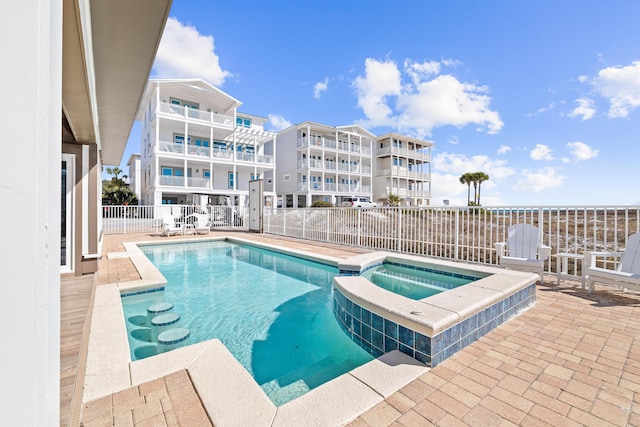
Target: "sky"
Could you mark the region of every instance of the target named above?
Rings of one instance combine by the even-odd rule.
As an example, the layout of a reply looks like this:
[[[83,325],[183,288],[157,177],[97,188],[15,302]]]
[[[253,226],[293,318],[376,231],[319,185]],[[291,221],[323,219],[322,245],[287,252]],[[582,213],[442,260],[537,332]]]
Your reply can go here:
[[[640,191],[631,187],[640,180],[640,33],[640,1],[551,0],[415,1],[362,0],[340,1],[245,1],[240,4],[207,0],[174,0],[150,78],[202,78],[243,103],[238,111],[268,118],[266,129],[276,131],[307,120],[333,126],[357,124],[377,135],[393,131],[432,142],[432,205],[441,206],[446,198],[454,207],[467,204],[467,186],[458,181],[463,173],[481,171],[490,176],[481,189],[482,206],[623,206],[640,204]],[[130,154],[140,151],[140,131],[138,123],[132,129],[123,160],[123,171]]]

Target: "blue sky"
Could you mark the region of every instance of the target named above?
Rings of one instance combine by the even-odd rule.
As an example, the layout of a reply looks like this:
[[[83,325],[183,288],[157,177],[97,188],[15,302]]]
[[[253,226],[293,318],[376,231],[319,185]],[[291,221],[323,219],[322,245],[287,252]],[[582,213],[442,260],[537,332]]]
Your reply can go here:
[[[269,118],[269,130],[276,130],[308,120],[335,126],[357,123],[377,135],[395,131],[434,142],[432,153],[432,196],[434,206],[447,199],[454,205],[466,205],[467,188],[457,180],[464,172],[483,171],[491,177],[482,186],[482,205],[639,205],[640,193],[633,189],[640,176],[640,25],[640,1],[491,1],[246,1],[242,3],[174,0],[151,78],[203,78],[244,103],[239,111]],[[133,127],[123,161],[124,165],[132,152],[139,152],[139,126]]]

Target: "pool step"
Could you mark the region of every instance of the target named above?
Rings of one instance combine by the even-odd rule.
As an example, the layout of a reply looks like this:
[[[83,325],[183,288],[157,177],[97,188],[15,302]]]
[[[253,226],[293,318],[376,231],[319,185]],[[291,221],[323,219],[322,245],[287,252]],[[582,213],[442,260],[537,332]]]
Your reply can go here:
[[[387,272],[382,272],[376,271],[372,273],[372,277],[379,277],[385,280],[391,280],[398,283],[409,285],[414,285],[435,290],[440,291],[446,291],[451,289],[439,286],[412,279]]]

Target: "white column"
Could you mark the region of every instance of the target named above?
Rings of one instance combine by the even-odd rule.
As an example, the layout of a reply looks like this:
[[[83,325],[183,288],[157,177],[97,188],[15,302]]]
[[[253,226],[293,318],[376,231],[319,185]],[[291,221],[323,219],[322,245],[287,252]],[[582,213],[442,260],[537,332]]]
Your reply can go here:
[[[28,426],[59,425],[60,367],[60,261],[62,93],[62,0],[32,0],[3,7],[3,23],[0,27],[0,37],[4,62],[2,92],[7,101],[0,106],[5,141],[29,141],[24,144],[11,144],[11,155],[0,157],[0,178],[3,184],[0,193],[3,207],[15,207],[0,214],[4,225],[0,257],[2,261],[3,305],[0,315],[0,328],[4,342],[0,372],[3,383],[2,424]]]

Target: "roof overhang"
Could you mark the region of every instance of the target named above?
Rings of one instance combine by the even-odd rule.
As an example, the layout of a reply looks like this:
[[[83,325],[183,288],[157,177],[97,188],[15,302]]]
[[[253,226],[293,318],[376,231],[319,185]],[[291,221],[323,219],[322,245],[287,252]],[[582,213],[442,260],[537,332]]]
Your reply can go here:
[[[172,0],[64,0],[63,23],[63,72],[62,99],[64,115],[76,142],[84,144],[98,144],[104,164],[116,165],[120,163],[137,110],[149,76],[171,5]]]

